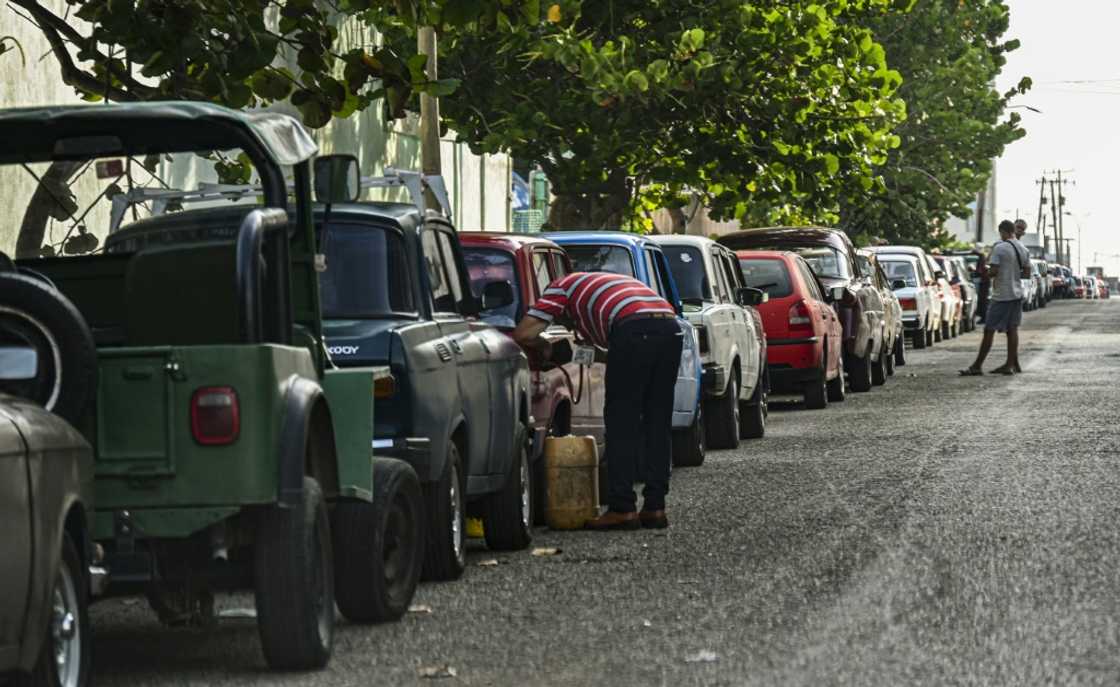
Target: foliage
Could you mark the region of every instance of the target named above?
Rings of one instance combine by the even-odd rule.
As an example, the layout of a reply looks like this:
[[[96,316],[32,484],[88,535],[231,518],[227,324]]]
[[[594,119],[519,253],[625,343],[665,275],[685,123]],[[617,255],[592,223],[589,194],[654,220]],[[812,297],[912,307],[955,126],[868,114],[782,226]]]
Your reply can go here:
[[[679,204],[686,193],[699,193],[716,218],[739,217],[749,222],[824,221],[835,217],[839,196],[854,189],[863,192],[876,186],[873,168],[898,141],[890,130],[904,115],[904,104],[892,97],[901,79],[885,62],[883,49],[855,19],[887,8],[888,0],[822,0],[812,3],[789,3],[782,0],[621,0],[591,4],[565,0],[550,6],[548,24],[524,25],[504,33],[456,32],[442,43],[441,73],[461,80],[461,91],[440,105],[445,121],[479,152],[507,151],[517,158],[539,161],[553,182],[555,191],[577,210],[564,220],[599,226],[615,223],[652,198],[653,205]]]
[[[1000,156],[1005,146],[1025,135],[1017,112],[1004,116],[1009,99],[1030,89],[1030,79],[1023,79],[1013,91],[1001,94],[992,86],[1006,62],[1006,54],[1019,46],[1018,40],[1003,40],[1009,21],[1008,7],[1000,0],[920,0],[911,12],[894,12],[865,18],[884,48],[888,63],[903,75],[904,82],[896,94],[906,102],[909,118],[895,130],[901,145],[888,153],[885,163],[877,167],[885,182],[876,194],[852,197],[843,205],[843,226],[852,234],[878,235],[892,242],[920,243],[931,247],[948,240],[947,235],[934,229],[950,216],[965,217],[970,213],[968,205],[985,186],[992,172],[992,161]]]
[[[424,71],[426,57],[416,55],[414,46],[400,54],[386,47],[370,46],[337,52],[339,22],[390,6],[401,18],[429,20],[449,29],[464,23],[481,26],[478,20],[505,7],[511,14],[500,14],[508,25],[543,20],[538,0],[340,0],[337,5],[305,0],[68,0],[74,15],[88,26],[56,14],[38,0],[11,0],[11,4],[34,21],[46,37],[59,64],[63,80],[90,101],[106,98],[117,101],[176,99],[212,101],[238,109],[288,101],[298,109],[307,125],[320,128],[333,117],[345,117],[383,98],[388,118],[399,117],[415,91],[449,94],[455,87],[453,80],[429,81]]]

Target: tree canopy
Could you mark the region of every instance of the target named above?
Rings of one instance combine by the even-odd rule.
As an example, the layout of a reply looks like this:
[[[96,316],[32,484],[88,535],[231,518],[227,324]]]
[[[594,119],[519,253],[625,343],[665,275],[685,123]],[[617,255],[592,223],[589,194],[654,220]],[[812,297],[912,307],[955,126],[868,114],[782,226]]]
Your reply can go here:
[[[878,236],[893,242],[918,243],[933,246],[947,239],[934,230],[950,216],[967,217],[977,194],[986,186],[993,169],[992,161],[1000,156],[1006,145],[1024,136],[1018,113],[1005,114],[1009,99],[1030,89],[1030,79],[1024,79],[1009,93],[999,93],[993,84],[1006,62],[1006,54],[1019,46],[1018,40],[1003,40],[1009,24],[1009,8],[1000,0],[920,0],[911,11],[871,15],[864,19],[886,51],[886,61],[904,77],[897,95],[907,103],[908,118],[894,129],[901,142],[876,169],[884,182],[877,193],[843,198],[842,225],[852,235]]]

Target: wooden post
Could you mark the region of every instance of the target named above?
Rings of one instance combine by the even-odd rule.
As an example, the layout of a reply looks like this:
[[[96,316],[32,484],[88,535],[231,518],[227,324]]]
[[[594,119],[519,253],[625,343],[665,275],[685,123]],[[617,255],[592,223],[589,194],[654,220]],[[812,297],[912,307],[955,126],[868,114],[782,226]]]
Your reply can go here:
[[[438,98],[422,93],[420,97],[421,161],[422,172],[427,175],[441,175],[440,126]],[[434,27],[426,26],[418,28],[417,51],[428,56],[426,71],[427,79],[434,82],[438,77],[438,66],[437,39]],[[426,193],[428,207],[437,208],[437,202],[431,193]]]

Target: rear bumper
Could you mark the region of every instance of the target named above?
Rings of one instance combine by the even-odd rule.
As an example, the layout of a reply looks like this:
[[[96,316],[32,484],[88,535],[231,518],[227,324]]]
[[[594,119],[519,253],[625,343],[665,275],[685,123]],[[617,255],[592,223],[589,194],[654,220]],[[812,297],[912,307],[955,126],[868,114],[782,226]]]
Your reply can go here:
[[[798,368],[783,364],[769,364],[768,369],[771,389],[772,393],[789,393],[802,391],[805,385],[811,382],[818,381],[819,369],[815,367],[807,368]]]

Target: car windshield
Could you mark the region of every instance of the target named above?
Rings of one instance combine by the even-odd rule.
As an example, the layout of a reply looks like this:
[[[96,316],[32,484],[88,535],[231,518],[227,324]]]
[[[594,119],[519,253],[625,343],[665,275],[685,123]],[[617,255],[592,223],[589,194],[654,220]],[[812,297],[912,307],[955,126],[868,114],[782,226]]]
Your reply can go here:
[[[482,311],[480,315],[481,319],[495,326],[502,327],[515,327],[521,306],[519,284],[513,254],[502,250],[464,247],[464,256],[471,283],[472,290],[476,298],[480,298],[487,283],[506,281],[513,287],[514,299],[511,304],[498,308]]]
[[[323,316],[328,319],[356,319],[386,317],[415,311],[408,275],[406,254],[402,235],[392,230],[373,226],[337,222],[328,224],[321,232],[321,251],[325,258],[325,270],[320,273],[321,297]]]
[[[742,258],[740,264],[747,286],[759,289],[767,293],[771,299],[782,298],[792,294],[792,286],[787,266],[782,259]]]
[[[665,245],[661,247],[667,259],[682,302],[712,300],[712,292],[701,251],[696,246]]]
[[[634,277],[635,273],[630,251],[624,247],[597,245],[568,245],[564,247],[571,260],[575,271],[586,272],[609,272]]]
[[[897,280],[905,282],[906,287],[917,287],[918,283],[914,264],[908,261],[900,260],[880,260],[880,264],[883,268],[888,278],[892,283]]]
[[[805,260],[818,277],[840,279],[848,279],[852,276],[848,268],[848,264],[843,255],[838,250],[828,247],[802,247],[795,249]]]

